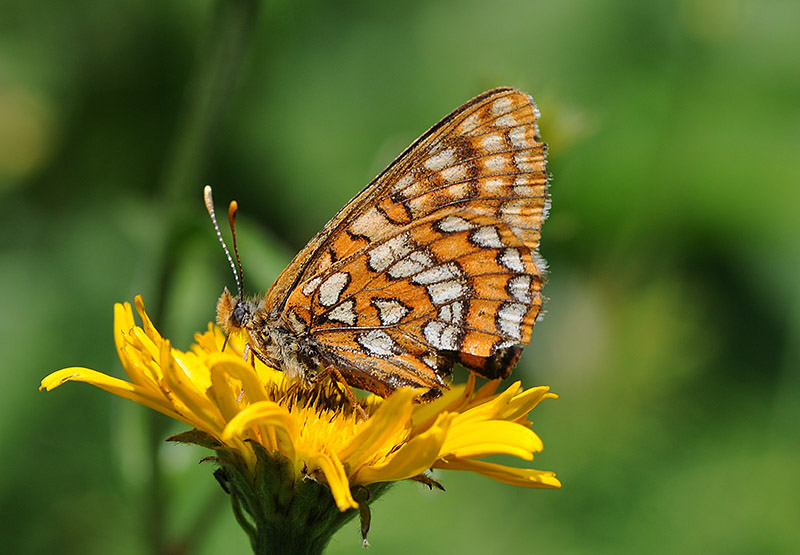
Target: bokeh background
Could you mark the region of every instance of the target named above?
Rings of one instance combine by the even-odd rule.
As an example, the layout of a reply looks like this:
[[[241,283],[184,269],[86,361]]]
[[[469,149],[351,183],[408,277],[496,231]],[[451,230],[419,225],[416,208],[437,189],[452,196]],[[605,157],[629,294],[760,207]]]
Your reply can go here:
[[[538,324],[515,375],[527,385],[549,384],[562,397],[539,406],[533,416],[546,448],[532,464],[557,472],[564,485],[560,491],[521,490],[472,475],[440,474],[446,494],[403,483],[373,506],[372,553],[637,553],[646,552],[791,553],[800,551],[800,90],[800,4],[793,0],[603,1],[412,1],[396,2],[115,1],[0,0],[0,256],[2,384],[0,388],[0,540],[5,553],[247,553],[249,548],[208,465],[196,464],[208,452],[161,442],[182,427],[153,416],[145,409],[79,383],[46,394],[36,391],[41,377],[58,368],[80,364],[122,376],[112,343],[112,304],[142,293],[160,328],[182,348],[212,318],[217,295],[232,280],[201,203],[202,186],[212,183],[219,206],[236,197],[240,203],[240,243],[249,291],[265,291],[286,262],[338,209],[427,127],[469,98],[494,86],[513,85],[532,93],[542,111],[541,131],[550,148],[553,206],[540,249],[550,263],[548,316]],[[328,553],[351,553],[361,548],[355,521],[334,537]]]

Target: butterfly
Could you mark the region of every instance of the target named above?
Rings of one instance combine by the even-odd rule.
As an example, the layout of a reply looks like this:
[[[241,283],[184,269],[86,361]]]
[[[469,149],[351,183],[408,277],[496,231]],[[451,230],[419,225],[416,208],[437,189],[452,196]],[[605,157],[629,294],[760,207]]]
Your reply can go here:
[[[549,208],[546,144],[540,141],[537,125],[539,112],[530,96],[511,87],[486,91],[455,110],[423,134],[326,224],[293,259],[264,297],[244,299],[235,265],[228,254],[240,290],[235,297],[226,288],[217,303],[217,321],[226,334],[243,333],[253,354],[267,364],[313,385],[331,374],[348,385],[385,397],[400,387],[424,388],[429,399],[440,395],[455,362],[488,379],[506,378],[516,363],[543,305],[542,288],[547,265],[538,254],[541,227]],[[207,186],[206,203],[226,252],[213,212],[213,203]],[[232,202],[229,214],[232,228],[236,207]]]

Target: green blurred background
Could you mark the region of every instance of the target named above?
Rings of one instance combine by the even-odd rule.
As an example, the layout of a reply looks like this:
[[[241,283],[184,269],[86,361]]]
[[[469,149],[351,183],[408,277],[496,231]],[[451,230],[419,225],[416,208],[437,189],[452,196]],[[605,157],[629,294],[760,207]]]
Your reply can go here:
[[[9,553],[248,553],[249,547],[199,449],[163,444],[162,438],[183,428],[89,386],[71,384],[49,394],[36,392],[40,378],[62,366],[83,365],[122,376],[112,341],[112,304],[142,293],[161,330],[184,348],[212,317],[218,293],[233,281],[201,204],[202,185],[213,184],[218,205],[239,199],[242,253],[249,291],[265,291],[290,256],[404,147],[442,116],[484,89],[511,84],[533,94],[542,113],[541,131],[550,148],[553,209],[543,235],[542,252],[551,265],[547,310],[515,374],[527,385],[549,384],[562,398],[542,404],[533,415],[546,447],[533,466],[556,471],[565,485],[558,491],[520,490],[473,475],[438,473],[448,492],[429,492],[416,484],[402,483],[373,506],[372,553],[799,552],[800,548],[800,379],[800,2],[787,1],[541,1],[266,2],[254,13],[249,2],[0,0],[0,253],[2,385],[0,389],[2,551]],[[361,549],[355,521],[334,537],[328,553],[351,553]]]

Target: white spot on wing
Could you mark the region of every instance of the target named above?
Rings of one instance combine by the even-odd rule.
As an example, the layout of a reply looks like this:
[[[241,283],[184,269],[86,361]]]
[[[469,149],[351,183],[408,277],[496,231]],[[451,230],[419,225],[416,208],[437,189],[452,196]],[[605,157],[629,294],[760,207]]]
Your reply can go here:
[[[534,197],[536,193],[536,188],[533,184],[532,186],[529,176],[519,176],[515,179],[514,188],[514,193],[521,197]]]
[[[439,343],[439,339],[443,330],[447,325],[443,323],[438,321],[432,321],[424,326],[423,331],[426,341],[431,345],[438,348]]]
[[[538,226],[534,220],[528,217],[531,215],[531,202],[525,199],[517,199],[517,200],[505,202],[500,210],[502,217],[514,220],[520,218],[524,218],[524,221],[517,221],[514,223],[521,224],[527,223],[531,225],[521,225],[522,228],[530,229]]]
[[[353,221],[351,225],[350,230],[356,235],[367,237],[373,241],[378,240],[382,237],[386,236],[392,227],[397,227],[392,224],[373,206]]]
[[[510,97],[504,97],[495,101],[492,106],[492,114],[496,116],[503,114],[507,112],[512,108],[513,102]]]
[[[517,126],[517,122],[515,118],[510,114],[506,114],[496,119],[494,123],[494,127],[513,127]]]
[[[302,291],[304,295],[308,296],[312,295],[319,285],[321,281],[322,277],[318,276],[313,279],[309,281],[303,286]]]
[[[440,308],[438,316],[440,320],[454,324],[462,324],[463,308],[463,302],[457,301]]]
[[[395,354],[396,346],[391,337],[385,332],[381,330],[373,330],[367,333],[361,334],[357,339],[359,344],[372,354],[380,356],[388,356]]]
[[[504,178],[500,177],[494,177],[485,180],[483,188],[486,195],[499,195],[504,194],[507,182]]]
[[[463,165],[459,165],[448,167],[441,171],[440,175],[445,182],[451,183],[459,181],[466,179],[468,170],[467,166]]]
[[[413,183],[413,179],[410,175],[406,174],[396,181],[393,187],[393,192],[397,192],[407,187]]]
[[[387,326],[397,324],[406,315],[410,312],[410,309],[397,300],[395,299],[374,299],[373,303],[379,311],[379,318],[382,325]]]
[[[470,222],[461,217],[450,215],[440,220],[437,224],[437,230],[448,233],[465,231],[476,227]]]
[[[524,272],[525,270],[519,249],[510,247],[502,250],[500,253],[498,259],[500,263],[507,268],[516,272]]]
[[[437,305],[440,305],[461,297],[464,291],[464,287],[460,281],[456,280],[451,280],[447,281],[435,283],[427,286],[427,290],[433,303]]]
[[[436,349],[445,350],[457,350],[461,331],[454,326],[450,326],[438,321],[432,321],[425,325],[423,329],[423,333],[427,342]]]
[[[512,145],[516,148],[529,148],[532,146],[532,142],[527,139],[526,134],[526,127],[517,127],[509,130],[508,135],[511,141]]]
[[[462,182],[454,185],[450,185],[447,189],[448,194],[452,200],[457,200],[462,199],[468,197],[471,193],[470,187],[468,183]]]
[[[428,158],[425,162],[425,165],[427,169],[433,172],[437,172],[450,165],[455,161],[454,153],[454,149],[449,148]]]
[[[330,320],[337,321],[352,326],[356,325],[357,317],[354,310],[355,302],[352,298],[347,301],[337,306],[329,312],[326,317]]]
[[[453,326],[449,326],[441,333],[439,344],[440,344],[439,348],[445,350],[457,350],[459,341],[460,331],[459,329]]]
[[[505,143],[502,135],[495,133],[486,136],[481,139],[481,147],[485,150],[489,152],[497,152],[504,149]]]
[[[484,226],[473,232],[470,237],[472,242],[483,248],[501,248],[505,246],[501,240],[497,230],[494,226]]]
[[[507,289],[510,295],[515,299],[524,303],[531,304],[531,287],[532,279],[530,275],[520,275],[512,278],[508,281]]]
[[[488,172],[502,172],[507,171],[508,167],[508,158],[504,155],[494,155],[484,159],[484,165]]]
[[[530,152],[528,151],[521,151],[514,154],[514,163],[519,170],[525,172],[531,172],[535,170],[535,166],[531,159]]]
[[[409,240],[409,233],[403,233],[392,238],[371,250],[369,263],[371,268],[375,271],[382,272],[392,264],[405,256],[413,250]]]
[[[521,340],[522,323],[528,308],[524,304],[516,303],[504,303],[497,312],[498,321],[498,325],[501,331],[507,335],[517,340]]]
[[[319,302],[324,306],[331,306],[337,303],[343,290],[349,281],[349,276],[347,273],[339,272],[327,278],[319,287]]]
[[[464,134],[468,133],[472,131],[482,123],[480,115],[476,112],[465,118],[463,122],[459,126],[459,131]]]
[[[460,269],[453,263],[437,266],[420,273],[412,278],[412,282],[418,285],[426,285],[458,277],[461,275]]]
[[[430,255],[422,251],[415,251],[403,259],[395,263],[388,271],[389,276],[395,279],[399,279],[409,277],[423,270],[432,266],[434,262]]]

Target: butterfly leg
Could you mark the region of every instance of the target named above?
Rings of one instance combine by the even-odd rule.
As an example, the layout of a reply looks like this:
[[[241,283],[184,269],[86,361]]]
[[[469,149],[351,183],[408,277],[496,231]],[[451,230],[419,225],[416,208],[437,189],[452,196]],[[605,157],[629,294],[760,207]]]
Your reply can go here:
[[[356,398],[352,390],[348,385],[340,371],[334,366],[328,366],[325,371],[330,371],[337,382],[342,385],[345,395],[352,405],[362,418],[363,420],[367,420],[370,418]],[[320,376],[321,379],[323,376]]]

